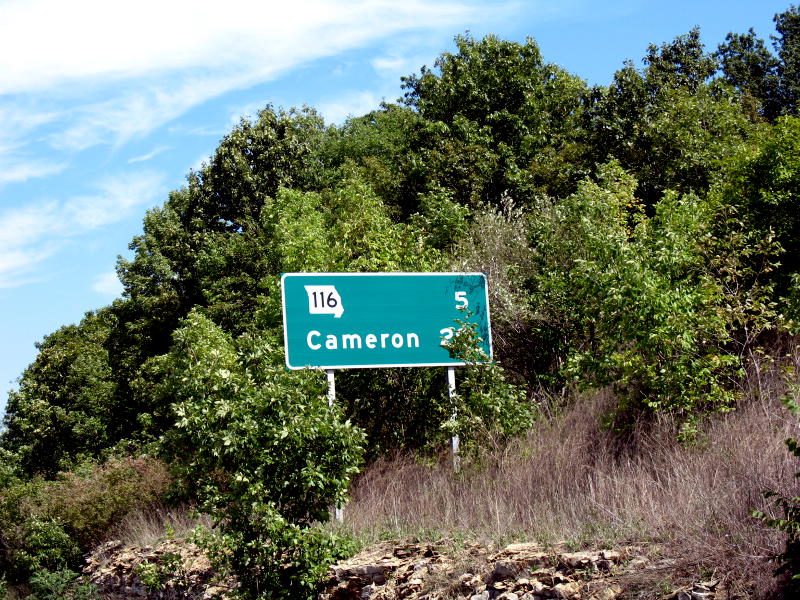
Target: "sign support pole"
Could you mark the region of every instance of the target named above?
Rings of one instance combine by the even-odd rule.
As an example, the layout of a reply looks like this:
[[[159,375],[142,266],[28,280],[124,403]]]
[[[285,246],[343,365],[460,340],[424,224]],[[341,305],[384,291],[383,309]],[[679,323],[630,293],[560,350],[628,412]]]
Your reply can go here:
[[[336,399],[335,382],[335,371],[332,369],[325,369],[328,387],[327,397],[328,401],[328,406],[332,407]],[[337,522],[342,523],[344,518],[343,513],[343,508],[338,506],[335,509],[335,517]]]
[[[335,377],[333,369],[326,369],[326,375],[328,387],[327,397],[328,399],[328,405],[329,407],[333,406],[336,397],[335,386]]]
[[[451,366],[446,367],[448,388],[448,393],[452,408],[452,417],[454,421],[457,416],[457,410],[455,402],[456,389],[455,374],[455,369]],[[459,436],[456,432],[451,438],[451,443],[453,466],[454,473],[460,470],[459,444],[460,442]]]

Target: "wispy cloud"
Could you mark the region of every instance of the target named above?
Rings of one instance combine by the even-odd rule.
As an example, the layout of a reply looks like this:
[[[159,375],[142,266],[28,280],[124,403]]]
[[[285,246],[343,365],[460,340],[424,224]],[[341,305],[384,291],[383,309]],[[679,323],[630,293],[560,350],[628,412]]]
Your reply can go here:
[[[153,172],[124,173],[102,181],[97,186],[97,193],[73,197],[62,201],[50,200],[0,211],[0,287],[15,287],[28,281],[32,273],[40,264],[58,251],[67,240],[119,221],[131,215],[136,209],[153,204],[164,195],[163,176]]]
[[[141,162],[145,162],[150,160],[156,156],[162,153],[171,149],[169,146],[160,146],[155,148],[149,152],[145,154],[130,158],[127,162],[130,164]]]
[[[62,172],[66,167],[66,163],[49,163],[37,160],[26,161],[23,159],[0,154],[0,185],[24,182],[32,179],[55,174]]]
[[[361,115],[378,108],[383,99],[393,100],[393,97],[388,98],[371,91],[351,91],[342,94],[333,99],[319,103],[318,108],[319,112],[325,117],[326,122],[341,124],[349,117]]]
[[[115,3],[104,0],[7,0],[0,3],[0,55],[7,58],[0,62],[0,167],[7,167],[0,184],[23,181],[56,173],[76,153],[104,144],[117,147],[171,123],[194,107],[230,91],[269,81],[299,65],[396,35],[442,28],[452,29],[510,3],[466,0],[302,0],[292,3],[234,0],[222,3],[211,0],[123,0]],[[390,68],[389,63],[377,61],[376,69]],[[346,102],[359,107],[352,95]],[[26,156],[38,156],[38,161],[25,160]],[[384,60],[399,61],[399,55]]]
[[[456,31],[463,25],[512,6],[514,2],[481,0],[298,0],[293,3],[247,0],[170,0],[122,0],[116,3],[103,0],[1,0],[0,9],[0,99],[0,187],[54,175],[78,162],[80,153],[105,144],[118,151],[125,143],[172,125],[188,111],[222,94],[264,83],[313,60],[330,57],[371,43],[401,37],[407,40],[437,29]],[[153,189],[161,187],[157,177],[138,174],[100,181],[91,195],[37,203],[18,195],[16,203],[26,202],[25,208],[7,204],[0,209],[0,286],[18,285],[69,239],[117,220],[140,204],[154,200]],[[321,113],[334,122],[376,107],[383,98],[379,92],[353,90],[324,102]],[[375,61],[374,67],[382,73],[403,67],[401,49]],[[131,158],[129,164],[143,162],[166,150],[160,144],[152,152]],[[20,236],[10,230],[12,222],[28,218],[29,229]],[[388,100],[396,94],[396,77],[387,89]]]
[[[4,57],[20,57],[0,64],[0,93],[38,92],[67,84],[100,78],[117,82],[155,74],[200,69],[207,73],[222,72],[267,72],[287,67],[309,59],[330,54],[397,31],[451,25],[479,12],[475,6],[452,0],[348,0],[333,2],[322,0],[300,0],[294,3],[260,2],[237,0],[220,3],[213,0],[145,0],[114,2],[103,0],[11,0],[0,5],[0,51]]]

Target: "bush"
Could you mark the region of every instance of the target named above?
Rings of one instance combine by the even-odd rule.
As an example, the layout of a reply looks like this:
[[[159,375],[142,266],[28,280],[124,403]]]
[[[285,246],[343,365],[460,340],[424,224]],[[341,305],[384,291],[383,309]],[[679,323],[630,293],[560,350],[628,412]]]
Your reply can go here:
[[[16,528],[14,544],[16,548],[12,550],[9,570],[13,579],[17,581],[24,581],[32,574],[39,571],[55,571],[78,566],[81,556],[81,550],[76,543],[65,531],[63,527],[57,520],[43,520],[33,516]]]
[[[525,389],[508,381],[506,374],[502,367],[490,359],[481,348],[476,331],[477,324],[458,319],[456,333],[446,345],[452,356],[465,362],[465,366],[458,371],[460,379],[452,405],[452,416],[442,429],[451,435],[458,435],[461,447],[467,455],[477,456],[480,450],[506,441],[527,431],[532,422],[533,413]]]
[[[37,571],[30,579],[32,595],[28,596],[28,600],[101,600],[95,585],[86,581],[75,572],[67,569],[55,571]]]
[[[113,524],[136,507],[153,503],[163,498],[169,488],[170,480],[166,467],[161,461],[151,457],[111,459],[103,464],[88,464],[83,469],[61,475],[59,480],[47,483],[43,490],[38,511],[60,521],[72,537],[85,549],[100,540]]]
[[[245,336],[235,341],[206,318],[193,311],[176,333],[173,350],[162,359],[165,377],[161,392],[174,398],[177,425],[163,443],[178,463],[179,476],[197,490],[199,508],[211,516],[216,529],[197,538],[209,550],[216,565],[236,574],[242,598],[312,598],[318,577],[342,551],[340,539],[318,528],[317,523],[327,521],[331,506],[343,503],[349,482],[361,463],[363,433],[342,419],[338,409],[327,405],[324,378],[314,371],[287,372],[278,361],[281,353],[261,340]]]
[[[0,492],[0,567],[14,583],[24,582],[37,571],[57,571],[78,567],[81,555],[104,536],[116,521],[135,508],[154,502],[166,493],[169,481],[165,466],[154,458],[143,457],[136,459],[112,459],[103,464],[85,464],[80,471],[61,474],[58,480],[45,482],[40,479],[13,482]]]
[[[736,384],[742,376],[742,349],[734,344],[734,334],[740,329],[768,328],[770,311],[758,282],[759,271],[749,271],[742,258],[758,251],[768,271],[771,247],[755,248],[745,235],[718,235],[727,227],[716,220],[730,217],[710,200],[667,192],[649,217],[634,194],[637,182],[613,162],[600,168],[599,183],[584,181],[577,192],[557,205],[544,205],[532,221],[539,270],[534,279],[534,306],[545,327],[552,328],[563,343],[564,375],[586,384],[615,386],[621,401],[609,424],[623,432],[641,415],[668,411],[682,423],[683,435],[691,437],[695,423],[705,413],[730,410],[737,396]]]

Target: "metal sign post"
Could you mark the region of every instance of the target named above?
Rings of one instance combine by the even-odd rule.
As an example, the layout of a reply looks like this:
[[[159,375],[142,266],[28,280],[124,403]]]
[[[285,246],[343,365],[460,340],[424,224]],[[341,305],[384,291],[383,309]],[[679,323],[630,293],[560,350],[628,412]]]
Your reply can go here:
[[[328,387],[327,395],[328,405],[331,408],[334,404],[336,396],[335,385],[335,377],[333,369],[326,369],[326,375]],[[335,517],[338,522],[343,522],[343,507],[335,506]]]
[[[464,361],[451,355],[446,343],[455,336],[458,325],[467,323],[474,327],[482,350],[491,361],[492,353],[487,276],[482,273],[396,272],[392,273],[284,273],[281,277],[283,327],[286,368],[291,369],[325,369],[328,385],[328,403],[332,406],[335,401],[334,369],[405,367],[446,367],[448,391],[452,406],[452,419],[457,417],[455,378],[454,367],[466,365]],[[452,435],[451,442],[454,471],[460,468],[459,435]],[[343,510],[336,507],[336,519],[342,522]]]
[[[334,405],[336,394],[335,388],[335,384],[334,369],[326,369],[326,373],[328,388],[327,394],[329,407]]]
[[[455,373],[454,367],[448,366],[446,369],[447,375],[448,393],[452,408],[452,418],[455,420],[457,416],[457,409],[455,401],[456,392]],[[460,470],[459,441],[460,442],[458,433],[454,433],[451,439],[452,458],[454,471],[457,472]]]

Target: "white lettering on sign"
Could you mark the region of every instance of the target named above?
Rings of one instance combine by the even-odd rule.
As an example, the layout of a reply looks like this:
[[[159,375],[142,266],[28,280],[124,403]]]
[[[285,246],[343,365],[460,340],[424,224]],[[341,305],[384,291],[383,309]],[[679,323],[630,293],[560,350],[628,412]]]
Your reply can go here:
[[[442,337],[442,341],[440,345],[446,346],[449,341],[453,338],[454,334],[454,327],[448,327],[440,330],[440,334]]]
[[[337,336],[333,334],[324,334],[316,330],[310,330],[306,336],[307,346],[312,350],[320,350],[324,344],[325,348],[329,350],[348,349],[369,349],[386,348],[390,345],[394,348],[420,348],[420,343],[418,334],[411,332],[403,334],[399,333],[384,333],[376,334],[370,333],[363,336],[355,333],[348,333]]]
[[[339,294],[334,285],[305,285],[304,287],[308,296],[309,306],[309,314],[333,314],[335,318],[340,318],[344,312],[343,304]]]

